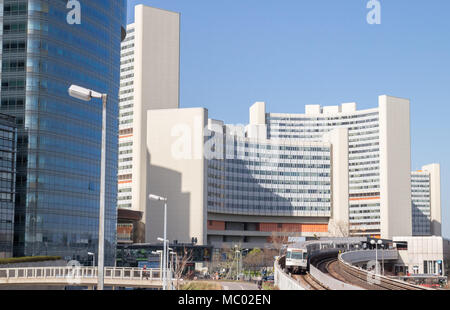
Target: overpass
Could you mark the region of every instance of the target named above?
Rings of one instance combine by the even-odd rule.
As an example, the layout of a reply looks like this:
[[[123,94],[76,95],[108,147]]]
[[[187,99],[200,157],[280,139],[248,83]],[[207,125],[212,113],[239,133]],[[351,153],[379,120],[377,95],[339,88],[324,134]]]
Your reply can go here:
[[[26,285],[67,286],[86,286],[92,289],[97,285],[98,279],[98,267],[64,266],[66,267],[42,267],[6,268],[0,269],[0,286]],[[127,268],[105,267],[104,272],[104,287],[122,287],[149,288],[158,289],[162,287],[162,273],[160,269],[148,269],[144,271],[142,268]],[[173,284],[176,279],[172,279]]]

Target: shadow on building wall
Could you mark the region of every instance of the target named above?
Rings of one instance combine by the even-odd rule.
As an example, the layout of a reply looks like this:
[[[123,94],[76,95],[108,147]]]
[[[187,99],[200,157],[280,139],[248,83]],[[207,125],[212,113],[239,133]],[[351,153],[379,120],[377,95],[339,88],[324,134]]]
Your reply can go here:
[[[151,164],[150,155],[147,151],[147,180],[147,184],[145,196],[152,194],[168,198],[167,207],[167,237],[172,242],[175,240],[186,243],[191,241],[190,231],[191,231],[190,223],[191,195],[189,192],[182,192],[182,176],[179,172],[169,169]],[[158,242],[157,238],[162,238],[164,233],[164,202],[148,200],[146,206],[146,211],[145,215],[146,227],[145,231],[146,241],[151,243]]]

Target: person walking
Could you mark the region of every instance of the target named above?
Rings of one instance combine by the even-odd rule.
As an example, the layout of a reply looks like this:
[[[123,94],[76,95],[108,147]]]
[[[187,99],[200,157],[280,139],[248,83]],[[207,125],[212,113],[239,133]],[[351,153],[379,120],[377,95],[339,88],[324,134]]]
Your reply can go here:
[[[143,275],[148,281],[149,277],[147,270],[146,272],[147,268],[147,265],[144,265],[143,270]]]

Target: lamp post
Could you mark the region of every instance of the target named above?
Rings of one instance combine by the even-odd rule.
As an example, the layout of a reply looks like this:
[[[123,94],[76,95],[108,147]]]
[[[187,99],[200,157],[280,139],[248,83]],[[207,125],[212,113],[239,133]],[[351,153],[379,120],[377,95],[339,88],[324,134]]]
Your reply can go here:
[[[169,240],[158,237],[157,239],[158,241],[163,242],[163,249],[164,247],[163,254],[163,290],[166,290],[167,288],[167,279],[168,261],[168,248],[167,243],[168,241]]]
[[[162,276],[162,267],[163,269],[162,262],[162,254],[164,253],[160,250],[156,250],[158,251],[152,251],[151,253],[154,255],[159,255],[159,260],[160,264],[159,262],[160,270],[160,276]]]
[[[101,156],[101,166],[100,189],[100,204],[99,213],[98,256],[98,281],[97,290],[103,290],[104,286],[104,242],[105,220],[105,193],[106,171],[106,120],[107,94],[102,94],[92,90],[75,85],[71,85],[68,90],[69,96],[85,101],[89,101],[93,98],[102,99],[102,133]]]
[[[378,260],[377,251],[378,245],[381,245],[382,244],[382,240],[375,241],[373,238],[370,242],[373,245],[375,245],[376,253],[376,262],[375,271],[377,275],[379,274],[378,265]]]
[[[92,256],[93,258],[93,265],[91,266],[95,267],[95,253],[90,252],[86,253],[89,255],[87,256]]]
[[[164,276],[163,281],[163,290],[166,290],[166,284],[167,286],[166,280],[167,276],[166,271],[167,273],[167,201],[168,199],[164,197],[158,196],[150,193],[149,198],[150,200],[161,201],[165,202],[164,203],[164,237],[163,242],[164,246],[163,255]]]

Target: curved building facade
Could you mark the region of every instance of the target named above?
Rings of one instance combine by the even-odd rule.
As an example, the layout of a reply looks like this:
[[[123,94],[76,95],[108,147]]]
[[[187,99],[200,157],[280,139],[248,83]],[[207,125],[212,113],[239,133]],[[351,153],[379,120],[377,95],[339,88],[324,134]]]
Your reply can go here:
[[[349,137],[349,216],[349,228],[352,233],[361,234],[379,234],[381,229],[380,196],[380,121],[378,108],[366,110],[356,111],[356,103],[348,103],[341,106],[323,108],[316,105],[306,107],[306,114],[275,114],[271,113],[266,116],[268,138],[284,138],[305,141],[316,141],[321,139],[324,134],[336,128],[347,128]]]
[[[106,127],[107,135],[105,265],[114,263],[116,241],[118,96],[120,76],[120,44],[125,34],[124,29],[126,21],[126,0],[82,1],[80,8],[80,24],[68,23],[68,14],[76,7],[66,8],[67,1],[15,0],[4,0],[1,20],[4,30],[1,38],[3,46],[2,57],[3,63],[2,74],[1,111],[16,117],[18,128],[17,189],[15,213],[14,256],[55,255],[87,262],[88,258],[87,252],[97,252],[100,184],[100,169],[102,108],[100,101],[85,102],[69,97],[67,90],[72,83],[108,94],[107,121]]]
[[[331,213],[331,144],[322,142],[291,143],[287,141],[261,141],[235,136],[224,136],[225,152],[230,159],[208,159],[208,212],[227,214],[237,214],[267,216],[308,216],[329,217]]]

